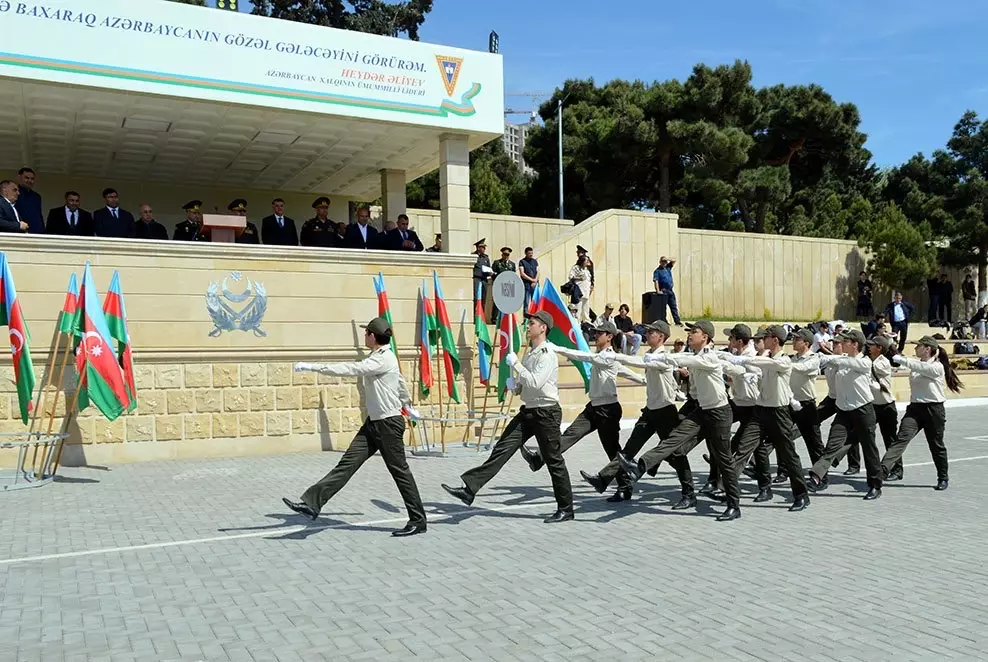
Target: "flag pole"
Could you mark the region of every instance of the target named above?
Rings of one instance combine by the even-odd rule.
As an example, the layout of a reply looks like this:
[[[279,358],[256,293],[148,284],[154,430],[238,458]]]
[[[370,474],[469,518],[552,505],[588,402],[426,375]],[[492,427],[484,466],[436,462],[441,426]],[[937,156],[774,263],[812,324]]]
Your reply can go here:
[[[489,395],[490,391],[490,386],[488,382],[488,386],[485,388],[481,413],[480,425],[477,434],[477,452],[479,452],[484,429]],[[488,372],[488,377],[489,381],[493,370],[494,362],[494,357],[497,353],[499,347],[500,335],[498,332],[498,339],[494,344],[492,348],[490,360],[490,366]]]
[[[61,393],[65,370],[66,366],[69,362],[72,356],[72,349],[70,341],[66,345],[57,380],[58,388],[56,389],[52,411],[48,418],[48,423],[47,434],[51,434],[54,426],[55,412],[57,409]],[[58,466],[64,444],[64,439],[60,439],[58,443],[58,449],[52,469],[52,475],[54,476]],[[66,415],[65,426],[69,425],[72,417],[78,412],[78,398],[76,398],[72,408]]]
[[[55,368],[55,363],[60,349],[62,334],[59,329],[58,319],[53,332],[53,338],[50,344],[50,353],[47,371],[47,381],[39,391],[29,427],[29,439],[32,434],[38,434],[39,438],[34,447],[32,458],[32,469],[39,481],[44,468],[44,457],[40,468],[37,464],[38,446],[40,442],[40,428],[36,429],[40,412],[44,407],[48,391],[52,384]],[[52,409],[52,416],[57,405],[57,398]]]
[[[443,349],[440,342],[437,346],[436,359],[437,387],[439,404],[440,436],[442,452],[445,454],[445,444],[446,424],[444,420],[443,395],[443,384],[441,364],[440,360]]]
[[[500,403],[499,413],[502,417],[505,412],[505,403],[507,403],[507,409],[509,413],[513,404],[514,392],[515,391],[511,390],[508,398]],[[509,321],[509,337],[508,342],[513,344],[514,322],[513,314]],[[527,344],[523,344],[520,349],[519,361],[523,357],[527,349]],[[502,420],[497,420],[495,424],[494,430],[492,434],[492,438],[496,436],[498,428]],[[509,346],[509,351],[513,351],[513,346]],[[510,367],[509,369],[509,378],[510,376]]]
[[[404,375],[397,347],[398,347],[397,343],[392,337],[392,349],[398,363],[399,371],[400,376],[404,379]],[[410,440],[413,450],[417,449],[417,445],[414,421],[409,420],[410,436]],[[376,279],[380,284],[382,291],[386,292],[383,279],[383,273],[379,272],[377,279]]]

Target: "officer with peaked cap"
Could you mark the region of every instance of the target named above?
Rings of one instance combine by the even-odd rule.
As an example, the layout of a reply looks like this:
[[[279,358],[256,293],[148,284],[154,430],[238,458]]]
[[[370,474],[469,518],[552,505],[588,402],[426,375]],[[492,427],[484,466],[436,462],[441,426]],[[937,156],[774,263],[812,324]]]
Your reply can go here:
[[[325,196],[320,196],[312,203],[312,207],[315,211],[315,216],[305,222],[302,226],[300,234],[300,245],[312,247],[336,247],[338,243],[335,223],[329,219],[328,214],[331,200]]]
[[[257,227],[249,221],[246,221],[246,226],[242,233],[236,239],[236,243],[245,244],[251,244],[260,245],[260,236]],[[247,217],[247,202],[244,198],[239,198],[234,200],[228,205],[227,210],[233,212],[234,215]]]
[[[491,262],[489,257],[486,253],[486,239],[481,239],[474,244],[475,248],[476,261],[473,269],[474,297],[476,297],[477,285],[481,284],[481,301],[485,311],[485,319],[490,319],[486,309],[489,296],[489,289],[493,276],[493,271]]]
[[[378,317],[361,327],[365,329],[364,345],[371,351],[367,358],[357,362],[326,364],[295,363],[295,372],[312,371],[326,375],[359,377],[367,417],[346,452],[332,471],[306,491],[298,502],[282,499],[289,508],[314,520],[322,508],[350,479],[368,458],[376,452],[380,453],[399,490],[410,519],[404,528],[394,531],[392,535],[401,537],[427,532],[426,516],[416,483],[406,460],[403,438],[405,427],[403,409],[413,421],[421,418],[411,404],[411,398],[396,357],[390,346],[393,334],[391,326],[385,319]]]
[[[540,455],[549,471],[558,510],[543,522],[552,524],[574,519],[572,489],[568,472],[562,455],[560,427],[562,416],[558,392],[558,358],[546,340],[547,333],[553,326],[553,319],[547,311],[540,311],[529,317],[528,332],[530,348],[521,361],[513,352],[504,357],[512,372],[507,385],[521,398],[522,406],[505,428],[487,460],[481,465],[462,474],[463,487],[442,486],[447,492],[467,505],[471,505],[478,491],[493,478],[521,446],[534,435],[538,444]]]
[[[188,241],[202,241],[207,242],[211,240],[208,231],[204,230],[202,226],[202,218],[201,211],[202,201],[198,200],[192,200],[181,207],[186,211],[186,219],[177,225],[173,234],[173,240]]]

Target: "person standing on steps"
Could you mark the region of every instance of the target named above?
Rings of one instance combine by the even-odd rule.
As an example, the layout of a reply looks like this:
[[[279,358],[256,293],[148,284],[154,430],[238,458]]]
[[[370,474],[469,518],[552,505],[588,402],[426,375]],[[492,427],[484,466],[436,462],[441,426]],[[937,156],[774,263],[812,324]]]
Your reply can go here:
[[[615,359],[618,355],[613,348],[613,339],[617,331],[613,322],[603,322],[592,331],[596,352],[591,354],[559,347],[551,343],[546,343],[550,350],[569,359],[588,363],[591,367],[589,390],[589,401],[584,409],[562,435],[559,452],[564,453],[582,439],[595,431],[608,458],[612,461],[621,449],[620,436],[620,426],[622,418],[622,408],[617,396],[617,377],[621,376],[644,386],[646,379],[623,366]],[[530,451],[523,444],[519,450],[533,472],[542,468],[544,462],[538,450]]]
[[[653,282],[656,293],[666,294],[667,300],[667,306],[673,318],[675,325],[682,326],[676,296],[674,292],[674,282],[672,270],[676,262],[676,258],[668,258],[661,255],[658,266],[653,272]]]
[[[414,420],[421,418],[411,405],[411,398],[400,370],[397,358],[391,350],[392,329],[387,320],[377,317],[365,325],[365,345],[371,352],[363,361],[331,364],[295,363],[295,372],[312,371],[327,375],[359,377],[364,395],[367,418],[335,468],[303,494],[297,503],[283,497],[284,504],[294,511],[315,520],[323,506],[349,481],[366,460],[376,452],[380,453],[399,490],[410,518],[405,527],[392,533],[396,538],[425,533],[427,529],[426,515],[416,484],[406,460],[403,437],[405,429],[403,410]]]
[[[508,379],[508,388],[521,397],[522,405],[518,412],[507,425],[485,463],[460,475],[464,486],[455,488],[443,483],[443,489],[467,505],[471,505],[478,491],[496,475],[515,452],[531,437],[535,437],[539,447],[539,452],[549,471],[557,504],[556,512],[544,520],[545,524],[574,520],[572,489],[568,472],[562,455],[560,430],[562,414],[558,394],[558,359],[546,340],[547,333],[553,326],[553,319],[547,311],[539,311],[530,317],[527,330],[530,348],[522,361],[513,352],[505,355],[505,362],[511,367],[513,375]]]
[[[852,330],[843,332],[842,343],[846,356],[820,356],[822,365],[836,365],[836,380],[835,384],[837,412],[829,432],[828,442],[823,455],[812,467],[807,487],[812,491],[817,491],[825,478],[833,460],[843,451],[852,437],[860,444],[865,463],[869,490],[864,499],[873,500],[880,498],[882,491],[882,479],[880,458],[875,441],[876,418],[871,384],[872,380],[872,362],[863,352],[865,345],[864,335],[860,331]]]
[[[937,472],[936,492],[948,489],[948,458],[944,440],[946,418],[944,386],[958,394],[964,387],[950,363],[948,355],[935,339],[926,335],[916,343],[916,360],[899,355],[893,357],[892,362],[909,370],[910,388],[910,402],[903,417],[895,440],[886,452],[881,461],[883,474],[890,474],[901,460],[903,454],[911,440],[922,430],[925,434]]]
[[[645,369],[646,389],[646,405],[635,425],[628,440],[620,452],[627,457],[634,457],[654,434],[661,439],[667,438],[679,423],[680,413],[676,407],[677,385],[673,366],[667,363],[654,360],[654,356],[665,353],[664,344],[668,338],[670,330],[668,324],[660,320],[645,326],[648,351],[641,357],[617,354],[615,358],[620,363]],[[632,492],[632,484],[616,460],[612,461],[599,472],[592,475],[581,471],[581,475],[599,493],[603,493],[614,479],[618,478],[618,490],[606,501],[615,502],[630,500]],[[672,507],[675,511],[695,507],[696,502],[690,465],[685,455],[674,454],[667,460],[676,471],[682,487],[682,499]],[[684,408],[690,407],[689,402]]]
[[[701,320],[687,326],[689,344],[694,354],[656,354],[654,360],[668,363],[674,367],[687,367],[690,371],[690,394],[700,406],[684,417],[670,436],[660,442],[658,446],[643,454],[637,462],[620,454],[616,458],[633,483],[637,482],[645,473],[678,451],[685,455],[696,445],[701,434],[709,441],[722,475],[726,496],[727,508],[716,520],[728,521],[740,518],[740,491],[737,472],[730,446],[732,416],[724,381],[723,363],[711,346],[715,333],[712,322]]]
[[[749,365],[759,368],[762,372],[755,412],[738,445],[736,471],[740,472],[747,462],[748,457],[758,446],[764,437],[775,449],[781,473],[785,472],[789,479],[793,496],[789,512],[798,512],[808,507],[810,502],[800,460],[793,443],[792,401],[793,395],[790,385],[792,367],[790,358],[781,352],[789,332],[780,325],[773,325],[757,333],[763,340],[767,356],[720,356],[731,364],[745,366]],[[773,498],[770,468],[766,454],[755,464],[759,489],[755,502],[769,501]]]

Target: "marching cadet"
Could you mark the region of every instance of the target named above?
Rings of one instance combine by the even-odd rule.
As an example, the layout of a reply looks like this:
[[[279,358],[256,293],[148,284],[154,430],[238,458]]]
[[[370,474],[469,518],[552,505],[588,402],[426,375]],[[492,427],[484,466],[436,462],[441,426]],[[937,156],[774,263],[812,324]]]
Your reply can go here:
[[[605,322],[592,331],[596,353],[587,353],[559,347],[551,343],[546,343],[550,350],[569,359],[588,363],[591,368],[589,391],[589,401],[583,410],[563,434],[560,445],[560,453],[564,453],[584,437],[596,431],[602,446],[609,459],[613,460],[621,449],[620,436],[620,425],[622,418],[622,408],[617,396],[617,377],[622,376],[638,384],[646,384],[646,379],[623,366],[617,360],[617,354],[613,348],[613,339],[618,331],[612,322]],[[544,463],[538,451],[530,451],[522,444],[521,453],[533,472],[538,471]]]
[[[790,385],[791,360],[781,352],[788,337],[787,329],[779,325],[773,325],[757,333],[763,340],[767,356],[720,356],[733,365],[752,365],[762,370],[755,412],[738,445],[736,470],[740,471],[745,466],[748,457],[758,446],[764,437],[775,448],[780,468],[789,478],[794,500],[788,511],[803,511],[810,503],[800,461],[793,444],[793,425],[791,411],[793,396]],[[771,476],[766,455],[755,464],[760,493],[755,498],[756,503],[772,500]]]
[[[880,498],[882,491],[881,460],[875,442],[876,419],[871,385],[872,377],[872,362],[863,352],[866,342],[862,332],[855,330],[847,330],[841,333],[844,356],[820,355],[821,365],[836,365],[835,387],[837,412],[830,428],[828,440],[824,453],[811,469],[807,487],[812,491],[817,491],[831,466],[832,461],[839,456],[852,437],[860,444],[866,467],[869,490],[864,499],[873,500]]]
[[[646,405],[635,425],[628,440],[620,452],[627,457],[634,457],[653,435],[658,435],[660,440],[668,438],[679,423],[680,414],[676,407],[677,384],[673,365],[651,359],[651,355],[665,353],[664,344],[668,338],[670,330],[668,324],[660,320],[645,326],[647,350],[643,357],[615,353],[615,359],[620,363],[645,369],[646,389]],[[615,494],[608,498],[609,503],[631,499],[632,483],[614,458],[610,463],[599,472],[593,475],[580,471],[583,478],[599,493],[603,493],[614,479],[618,478],[618,488]],[[667,459],[676,471],[682,487],[682,498],[672,508],[677,511],[697,506],[691,470],[687,457],[677,453]]]
[[[690,394],[700,405],[683,418],[671,435],[641,457],[637,463],[621,454],[617,458],[622,468],[634,483],[649,470],[679,450],[686,454],[697,442],[701,434],[707,439],[720,469],[726,495],[727,509],[717,517],[718,522],[741,518],[738,474],[730,446],[732,416],[725,387],[723,363],[711,346],[715,332],[712,322],[701,320],[686,326],[690,346],[694,354],[650,354],[651,360],[669,363],[675,367],[687,367],[690,371]]]
[[[890,350],[892,339],[884,336],[874,336],[866,341],[866,346],[869,357],[872,361],[872,387],[874,398],[873,404],[876,414],[877,427],[880,432],[887,452],[897,438],[898,419],[895,396],[892,390],[892,364],[885,354]],[[903,480],[903,467],[901,459],[892,468],[888,475],[882,477],[887,481]]]
[[[296,503],[283,497],[283,503],[296,512],[316,520],[321,509],[350,479],[368,458],[376,452],[380,453],[399,490],[409,516],[409,521],[405,527],[391,534],[400,537],[425,533],[427,529],[426,516],[416,483],[406,461],[403,438],[405,423],[402,413],[403,408],[414,421],[420,417],[412,407],[407,385],[401,375],[397,358],[390,348],[392,329],[387,320],[377,317],[365,325],[365,345],[370,351],[369,357],[358,362],[327,364],[295,363],[295,372],[312,371],[335,376],[355,376],[359,378],[364,395],[367,418],[354,438],[349,448],[332,471],[306,491]]]
[[[304,223],[301,228],[299,245],[313,247],[334,247],[338,245],[335,223],[327,218],[331,200],[327,197],[323,196],[318,198],[312,203],[312,207],[315,211],[316,215]]]
[[[463,487],[441,486],[450,494],[469,506],[480,489],[495,476],[515,452],[531,437],[535,437],[539,447],[539,452],[549,471],[557,504],[556,512],[544,520],[545,524],[574,520],[572,489],[567,469],[560,449],[561,441],[560,429],[562,415],[558,393],[558,359],[546,340],[547,333],[553,326],[553,320],[549,312],[539,311],[530,317],[527,331],[530,348],[521,362],[513,352],[506,355],[505,360],[514,373],[507,386],[520,396],[522,403],[519,411],[507,425],[486,461],[481,465],[462,474]]]
[[[910,401],[900,425],[897,437],[882,459],[882,474],[890,474],[901,460],[903,453],[912,439],[922,430],[925,434],[937,473],[936,492],[948,489],[948,457],[943,438],[946,420],[944,386],[958,394],[964,387],[949,361],[948,355],[935,339],[927,335],[915,342],[917,359],[907,358],[901,355],[894,356],[892,360],[895,364],[908,368],[910,383]]]
[[[813,331],[804,328],[795,333],[793,339],[794,354],[791,358],[792,366],[790,385],[793,395],[792,416],[796,429],[795,436],[802,436],[812,465],[822,456],[824,450],[821,434],[819,412],[816,401],[815,381],[820,372],[820,361],[818,355],[810,350],[813,339]],[[841,353],[835,342],[835,353]]]
[[[236,243],[243,244],[251,244],[260,245],[260,237],[257,227],[249,221],[246,221],[246,226],[243,232],[236,239]],[[234,200],[228,205],[227,210],[233,212],[234,215],[245,217],[247,216],[247,200],[240,198]]]
[[[177,225],[173,234],[173,240],[190,241],[202,241],[207,242],[211,240],[208,231],[203,229],[202,224],[202,216],[201,211],[202,201],[198,200],[193,200],[182,206],[186,213],[186,220]]]

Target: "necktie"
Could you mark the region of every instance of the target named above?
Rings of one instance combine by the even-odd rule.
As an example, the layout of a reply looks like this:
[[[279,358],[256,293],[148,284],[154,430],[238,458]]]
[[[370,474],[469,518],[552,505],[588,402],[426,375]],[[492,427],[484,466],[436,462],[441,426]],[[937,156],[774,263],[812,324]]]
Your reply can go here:
[[[407,240],[407,236],[405,232],[403,230],[401,233],[402,239],[403,241]]]
[[[115,208],[114,207],[111,211],[114,218],[117,219],[118,219],[118,210]]]
[[[74,227],[76,226],[76,213],[78,212],[72,211],[70,212],[71,220],[71,226]]]
[[[277,217],[276,218],[278,223],[281,228],[285,227],[284,226],[284,224],[283,217],[279,216]]]

